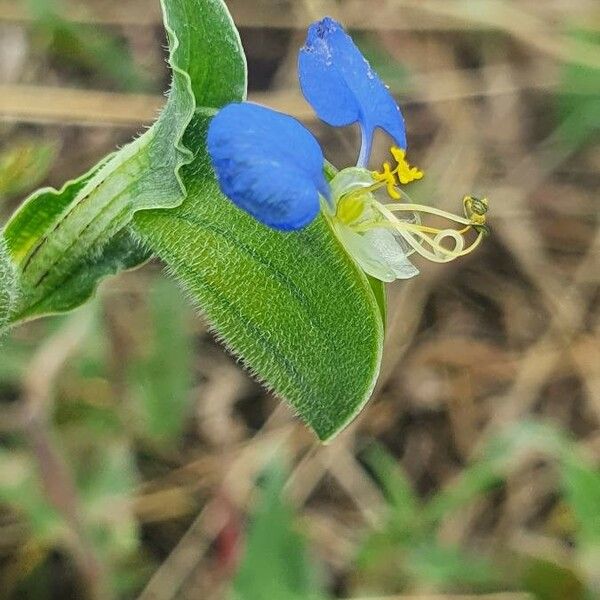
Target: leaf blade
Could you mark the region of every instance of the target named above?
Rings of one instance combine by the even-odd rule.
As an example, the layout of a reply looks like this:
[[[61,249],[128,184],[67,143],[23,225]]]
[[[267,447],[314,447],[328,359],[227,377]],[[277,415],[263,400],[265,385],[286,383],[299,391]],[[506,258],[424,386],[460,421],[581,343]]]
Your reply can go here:
[[[383,324],[379,306],[367,279],[344,250],[321,216],[305,230],[286,234],[265,227],[240,210],[221,194],[206,156],[199,155],[183,172],[189,198],[174,210],[144,211],[136,214],[134,225],[141,238],[164,260],[234,354],[241,356],[252,372],[288,401],[323,441],[331,439],[353,419],[369,398],[378,375],[383,345]],[[205,136],[206,122],[188,131],[191,142],[199,146]]]

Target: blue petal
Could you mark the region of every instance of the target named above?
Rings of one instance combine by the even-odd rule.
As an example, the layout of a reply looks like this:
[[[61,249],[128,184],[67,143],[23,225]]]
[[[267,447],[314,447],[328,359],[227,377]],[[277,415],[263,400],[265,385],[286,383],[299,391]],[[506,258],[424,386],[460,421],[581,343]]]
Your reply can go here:
[[[311,133],[302,125],[291,117],[252,103],[234,103],[226,106],[213,119],[209,127],[207,145],[221,189],[236,205],[264,224],[276,229],[287,231],[296,230],[308,225],[318,214],[320,207],[319,193],[329,199],[329,188],[323,173],[324,157],[321,148]]]
[[[374,132],[378,127],[386,131],[394,140],[396,145],[405,150],[407,146],[404,119],[398,106],[387,88],[372,69],[360,51],[339,23],[330,18],[326,18],[310,26],[306,42],[299,55],[299,75],[301,87],[305,97],[322,120],[333,126],[345,126],[359,122],[363,133],[363,146],[359,163],[364,166],[370,153]]]

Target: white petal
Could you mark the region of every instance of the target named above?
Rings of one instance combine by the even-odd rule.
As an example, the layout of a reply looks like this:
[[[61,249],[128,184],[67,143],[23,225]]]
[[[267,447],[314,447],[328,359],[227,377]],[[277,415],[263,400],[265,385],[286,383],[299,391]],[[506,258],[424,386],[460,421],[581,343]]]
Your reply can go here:
[[[395,237],[391,231],[382,228],[372,230],[365,233],[363,237],[366,240],[373,246],[383,262],[385,262],[395,274],[395,279],[409,279],[419,274],[419,270],[411,263],[407,256],[402,242]]]
[[[371,186],[375,183],[371,172],[365,169],[356,167],[352,167],[341,170],[332,180],[330,184],[332,196],[337,203],[341,196],[362,188],[367,188]]]
[[[392,233],[385,229],[375,229],[363,234],[356,233],[343,224],[336,223],[336,229],[339,237],[348,252],[366,273],[384,282],[391,282],[397,279],[409,279],[420,273],[408,259],[399,242]]]

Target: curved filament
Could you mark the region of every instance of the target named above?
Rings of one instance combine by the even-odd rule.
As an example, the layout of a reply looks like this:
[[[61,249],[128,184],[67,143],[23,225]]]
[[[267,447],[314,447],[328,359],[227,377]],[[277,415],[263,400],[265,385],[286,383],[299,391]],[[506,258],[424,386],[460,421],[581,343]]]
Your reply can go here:
[[[403,205],[403,208],[412,212],[418,211],[438,215],[467,226],[462,230],[456,230],[451,228],[441,229],[400,221],[389,208],[397,209],[397,206],[385,206],[378,203],[376,209],[385,217],[386,221],[378,225],[388,227],[395,231],[419,254],[432,262],[445,263],[470,253],[478,246],[483,238],[483,232],[479,231],[477,237],[473,243],[465,248],[464,234],[471,228],[472,224],[469,220],[432,208],[415,205]],[[450,239],[455,243],[452,248],[444,247],[443,242]]]

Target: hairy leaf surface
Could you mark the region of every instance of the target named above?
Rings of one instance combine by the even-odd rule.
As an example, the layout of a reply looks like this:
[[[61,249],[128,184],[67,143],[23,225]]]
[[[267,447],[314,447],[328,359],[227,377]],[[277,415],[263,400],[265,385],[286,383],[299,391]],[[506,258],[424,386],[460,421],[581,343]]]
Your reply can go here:
[[[180,207],[170,210],[144,211],[136,214],[134,226],[146,243],[159,254],[182,283],[192,299],[205,313],[225,342],[258,377],[290,403],[323,440],[328,440],[350,422],[370,396],[378,373],[382,350],[383,324],[378,302],[366,277],[348,256],[330,230],[325,219],[320,218],[301,232],[283,233],[267,228],[236,207],[220,193],[206,153],[199,152],[194,162],[181,171],[189,196]],[[205,136],[205,119],[198,117],[186,135],[185,142],[189,147],[203,148]]]
[[[0,335],[8,320],[15,300],[16,289],[15,273],[7,252],[4,240],[0,236]]]

